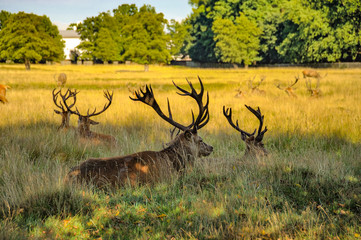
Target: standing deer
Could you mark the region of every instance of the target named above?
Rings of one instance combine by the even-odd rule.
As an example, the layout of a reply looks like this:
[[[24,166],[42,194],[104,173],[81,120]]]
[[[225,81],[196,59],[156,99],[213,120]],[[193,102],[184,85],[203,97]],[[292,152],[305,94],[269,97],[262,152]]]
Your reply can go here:
[[[321,77],[321,76],[317,71],[313,70],[303,70],[302,73],[304,78],[314,78],[318,79],[318,80],[327,76],[327,72],[324,76]]]
[[[67,130],[75,127],[70,127],[70,120],[71,112],[66,108],[64,108],[62,101],[66,101],[70,98],[73,98],[73,103],[69,105],[69,108],[71,108],[75,105],[76,101],[76,96],[79,92],[76,91],[76,89],[73,93],[71,90],[68,90],[64,96],[65,97],[58,102],[58,97],[60,93],[61,95],[61,90],[55,92],[56,89],[53,89],[52,93],[53,99],[53,101],[56,107],[57,107],[62,111],[56,110],[54,108],[54,112],[57,114],[61,115],[62,119],[61,125],[58,128],[58,130],[62,129]]]
[[[80,114],[79,110],[76,107],[76,111],[71,110],[71,108],[74,104],[70,106],[67,103],[67,99],[68,93],[70,96],[69,89],[64,96],[60,93],[62,97],[64,104],[66,108],[69,112],[78,116],[79,117],[78,122],[78,126],[77,130],[79,134],[82,138],[89,139],[95,141],[95,143],[104,142],[110,144],[111,146],[115,146],[116,144],[116,139],[112,136],[94,132],[90,130],[90,125],[96,125],[100,123],[98,122],[97,122],[89,118],[99,115],[108,109],[112,102],[113,94],[114,93],[110,94],[109,91],[104,91],[104,96],[108,101],[104,106],[102,110],[97,112],[96,111],[96,107],[92,113],[89,112],[89,108],[86,115]]]
[[[168,99],[168,110],[169,116],[166,116],[160,108],[154,96],[153,91],[151,86],[146,85],[145,90],[140,89],[136,94],[135,98],[130,98],[134,101],[139,101],[153,108],[160,117],[174,127],[183,131],[173,139],[169,146],[160,151],[148,151],[140,152],[125,156],[106,158],[89,159],[72,169],[68,175],[66,180],[75,179],[87,182],[93,181],[95,185],[101,187],[109,184],[113,186],[129,183],[132,185],[139,183],[143,184],[153,182],[158,180],[163,176],[162,173],[166,173],[169,177],[170,172],[183,172],[188,162],[192,163],[196,157],[207,156],[212,153],[213,147],[203,142],[202,138],[197,134],[198,130],[205,126],[209,120],[209,113],[208,109],[209,97],[207,93],[207,101],[205,105],[202,102],[204,90],[203,85],[200,77],[201,90],[198,94],[189,81],[187,81],[192,90],[189,92],[179,87],[173,82],[174,86],[180,91],[182,96],[188,96],[196,100],[199,110],[198,116],[194,120],[194,115],[192,111],[192,123],[189,125],[183,125],[173,120],[170,105]]]
[[[248,86],[251,91],[251,93],[254,93],[264,95],[266,92],[263,90],[259,89],[259,87],[266,78],[266,76],[261,76],[260,81],[256,84],[254,86],[253,82],[256,77],[255,75],[252,79],[249,79],[248,84]]]
[[[257,134],[257,136],[254,136],[256,132],[256,128],[253,133],[249,133],[240,129],[238,124],[238,120],[237,119],[236,124],[233,123],[232,118],[232,111],[231,107],[226,109],[224,105],[223,108],[223,113],[232,127],[241,133],[241,138],[246,144],[246,148],[245,155],[246,157],[250,156],[255,157],[260,156],[264,156],[268,155],[268,153],[264,146],[263,142],[262,144],[263,137],[265,133],[268,130],[266,126],[262,131],[264,117],[261,113],[260,109],[255,110],[249,106],[245,105],[247,109],[253,113],[258,119],[260,123]]]
[[[281,85],[280,83],[275,86],[281,90],[286,92],[288,96],[295,97],[295,98],[297,97],[293,90],[293,86],[299,81],[299,76],[298,76],[296,77],[295,78],[295,82],[290,84],[286,87],[284,87],[284,88],[279,85]]]
[[[67,75],[64,73],[60,73],[56,79],[56,74],[54,75],[54,79],[58,84],[58,86],[63,87],[64,87],[65,84],[67,80]]]
[[[0,84],[0,102],[4,103],[2,104],[8,103],[8,100],[6,98],[6,90],[11,88],[9,87],[11,86]]]

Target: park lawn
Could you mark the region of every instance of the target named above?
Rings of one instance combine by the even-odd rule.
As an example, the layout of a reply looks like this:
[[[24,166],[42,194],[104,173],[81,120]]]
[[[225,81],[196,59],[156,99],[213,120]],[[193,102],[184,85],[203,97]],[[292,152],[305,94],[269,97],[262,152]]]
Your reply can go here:
[[[320,69],[321,76],[326,76],[320,80],[321,98],[312,98],[307,90],[300,68],[205,69],[165,66],[150,66],[150,72],[144,72],[141,65],[105,65],[83,66],[33,65],[31,71],[26,71],[23,65],[0,65],[0,83],[11,86],[7,93],[8,104],[1,105],[0,124],[0,238],[9,239],[29,238],[34,239],[183,239],[306,239],[325,238],[358,239],[361,233],[361,69]],[[209,157],[198,159],[183,177],[173,176],[151,185],[100,190],[90,186],[65,185],[63,180],[70,168],[90,157],[118,156],[146,150],[160,150],[170,139],[169,130],[171,126],[162,120],[149,106],[129,99],[134,91],[145,84],[151,84],[158,103],[166,111],[167,98],[169,98],[174,119],[185,124],[191,122],[191,109],[197,113],[195,101],[178,95],[172,81],[187,89],[187,78],[199,89],[197,75],[201,78],[210,98],[210,121],[199,133],[205,141],[214,147],[214,151]],[[93,127],[94,131],[113,135],[119,141],[116,148],[80,142],[74,132],[57,132],[57,127],[60,123],[60,117],[53,112],[52,90],[57,86],[53,75],[65,72],[68,77],[66,88],[79,89],[77,104],[80,112],[102,108],[107,100],[103,96],[103,89],[114,91],[113,103],[107,111],[93,119],[101,123]],[[242,158],[245,148],[240,136],[228,123],[222,112],[222,106],[232,107],[234,119],[238,119],[241,128],[249,132],[258,127],[258,120],[245,108],[244,104],[260,108],[265,117],[264,123],[269,129],[264,138],[265,146],[271,155],[261,158]],[[296,98],[292,98],[274,86],[279,82],[286,86],[298,76],[300,80],[295,86]],[[264,93],[253,92],[247,87],[250,79],[257,83],[264,75],[266,80],[259,87]],[[77,118],[72,115],[71,124],[76,127]],[[236,96],[239,90],[245,94],[240,97]],[[316,86],[316,80],[312,78],[312,84]]]

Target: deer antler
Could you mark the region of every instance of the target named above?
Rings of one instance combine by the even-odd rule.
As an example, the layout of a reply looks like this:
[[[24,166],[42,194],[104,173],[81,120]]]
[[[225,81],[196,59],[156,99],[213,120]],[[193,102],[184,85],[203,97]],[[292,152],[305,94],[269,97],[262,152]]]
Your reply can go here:
[[[61,96],[64,103],[71,97],[73,97],[74,102],[69,106],[68,105],[67,110],[71,112],[69,109],[73,107],[75,105],[76,101],[76,95],[80,92],[75,90],[73,93],[69,88],[63,96],[60,89],[59,91],[55,92],[56,89],[54,88],[52,92],[54,104],[64,112],[66,112],[63,105],[61,101],[59,101],[59,105],[57,100],[59,95]]]
[[[80,114],[80,113],[77,107],[76,106],[76,111],[71,110],[72,107],[74,106],[75,102],[71,105],[69,106],[66,101],[67,99],[67,95],[73,95],[70,90],[69,89],[65,94],[65,95],[60,94],[63,99],[64,104],[67,109],[73,114],[75,114],[79,116],[86,117],[84,116],[90,117],[98,115],[102,113],[106,110],[108,109],[112,102],[113,94],[113,92],[110,94],[108,90],[104,91],[104,96],[108,101],[104,106],[102,110],[98,112],[96,112],[96,107],[92,113],[89,112],[89,110],[88,108],[87,115],[84,115]],[[69,93],[68,93],[69,91],[71,92]]]
[[[245,130],[240,129],[238,124],[238,120],[237,119],[236,124],[233,123],[232,118],[232,110],[231,108],[227,108],[227,110],[224,105],[223,108],[223,113],[227,119],[230,125],[238,131],[241,132],[242,140],[244,140],[245,141],[247,137],[255,136],[253,135],[256,133],[257,129],[255,129],[253,133],[249,133],[244,131]],[[264,134],[268,130],[266,126],[264,130],[262,130],[263,125],[263,121],[264,117],[261,113],[259,107],[255,110],[249,106],[245,105],[248,110],[250,111],[259,119],[260,123],[258,130],[257,135],[255,139],[257,142],[261,142],[263,138]]]
[[[200,84],[201,88],[201,92],[197,93],[192,84],[187,78],[188,83],[191,88],[191,92],[189,92],[183,89],[178,86],[173,82],[174,86],[183,93],[178,93],[179,95],[184,96],[189,96],[196,100],[197,104],[198,104],[199,112],[198,116],[194,123],[193,128],[196,129],[200,129],[206,125],[208,123],[209,119],[209,113],[208,109],[209,101],[209,95],[207,91],[207,100],[205,105],[204,106],[202,101],[204,92],[204,87],[202,82],[199,76],[198,77]],[[192,114],[193,116],[193,111]]]
[[[135,92],[136,98],[129,97],[132,101],[140,101],[152,107],[160,117],[175,127],[184,131],[191,128],[196,131],[196,130],[201,128],[205,126],[209,120],[209,113],[208,109],[209,99],[208,92],[207,95],[207,101],[205,105],[203,105],[202,100],[204,89],[201,79],[198,77],[201,85],[201,89],[200,93],[197,93],[190,81],[187,81],[191,88],[191,92],[186,91],[178,86],[173,82],[176,88],[182,92],[177,94],[184,96],[189,96],[196,100],[199,108],[199,114],[196,120],[194,118],[194,114],[192,110],[192,122],[190,125],[186,126],[178,123],[173,120],[172,114],[169,102],[169,99],[167,99],[168,109],[168,117],[163,113],[154,97],[153,91],[151,85],[146,85],[145,91],[141,89]]]

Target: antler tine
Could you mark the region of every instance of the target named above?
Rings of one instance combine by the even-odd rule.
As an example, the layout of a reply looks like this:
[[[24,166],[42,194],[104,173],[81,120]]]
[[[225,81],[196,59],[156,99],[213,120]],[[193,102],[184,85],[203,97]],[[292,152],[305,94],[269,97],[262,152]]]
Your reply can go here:
[[[104,91],[104,96],[108,101],[104,106],[102,110],[98,112],[96,112],[96,107],[93,112],[94,113],[89,114],[89,109],[87,113],[88,117],[95,116],[96,116],[102,113],[107,110],[110,106],[112,102],[114,92],[113,94],[113,91],[110,95],[109,90],[105,90],[107,91]]]
[[[75,105],[77,98],[76,100],[76,95],[80,92],[75,89],[75,91],[74,92],[70,91],[69,92],[69,97],[72,96],[74,101],[69,107],[70,108],[71,108]]]
[[[75,103],[70,106],[68,106],[67,102],[66,102],[70,96],[74,95],[74,98],[76,94],[80,92],[76,92],[76,91],[75,89],[75,93],[72,93],[69,88],[64,95],[60,93],[60,97],[61,95],[64,104],[66,108],[70,113],[75,114],[79,116],[80,116],[80,114],[77,108],[76,107],[76,112],[72,111],[71,108]],[[63,104],[61,103],[60,103],[61,105]]]
[[[207,91],[207,100],[205,105],[203,107],[203,100],[202,102],[204,91],[204,86],[202,82],[200,77],[198,75],[198,81],[199,79],[201,89],[199,93],[197,93],[191,82],[187,79],[186,79],[191,89],[191,92],[188,91],[181,88],[173,82],[174,86],[180,91],[183,93],[178,93],[179,95],[184,96],[189,96],[196,100],[199,110],[199,114],[197,117],[195,121],[193,117],[193,122],[189,127],[189,128],[193,127],[195,131],[196,130],[200,129],[205,126],[209,119],[208,104],[209,106],[209,95]],[[193,116],[193,111],[192,113],[192,118]],[[207,120],[204,122],[202,121]]]
[[[248,110],[250,111],[259,119],[260,123],[258,130],[257,136],[256,137],[256,141],[260,142],[261,141],[262,141],[264,133],[268,131],[267,127],[262,131],[264,116],[265,115],[261,115],[261,112],[259,106],[255,111],[252,107],[245,105]]]
[[[296,77],[294,78],[296,79],[294,83],[289,86],[289,87],[293,87],[298,81],[299,79],[299,75]]]
[[[135,94],[136,98],[129,97],[131,100],[136,101],[140,101],[152,107],[161,118],[175,127],[183,131],[184,131],[190,128],[185,126],[184,126],[178,123],[173,120],[169,101],[167,98],[167,103],[168,107],[169,117],[168,117],[163,113],[154,97],[153,91],[151,85],[146,85],[145,92],[141,89],[135,92]]]
[[[223,113],[226,118],[231,126],[238,131],[241,132],[242,140],[244,140],[247,138],[245,137],[250,137],[254,135],[256,131],[256,130],[251,134],[240,129],[238,124],[238,120],[236,120],[236,124],[233,123],[232,118],[232,110],[233,109],[229,108],[226,109],[224,105],[223,108]]]
[[[56,88],[54,88],[52,92],[54,104],[59,108],[63,110],[64,112],[64,109],[60,101],[60,106],[57,102],[58,96],[61,91],[62,90],[60,90],[55,93]]]

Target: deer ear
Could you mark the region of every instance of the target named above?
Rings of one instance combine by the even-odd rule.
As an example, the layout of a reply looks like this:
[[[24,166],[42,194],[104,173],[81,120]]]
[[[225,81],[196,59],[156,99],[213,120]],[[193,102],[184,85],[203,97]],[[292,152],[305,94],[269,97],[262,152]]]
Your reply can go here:
[[[189,141],[190,140],[191,140],[193,133],[192,134],[191,130],[186,130],[184,133],[185,139]]]
[[[93,120],[90,120],[90,124],[95,125],[99,124],[100,123]]]
[[[53,111],[57,114],[60,114],[60,111],[56,110]]]

